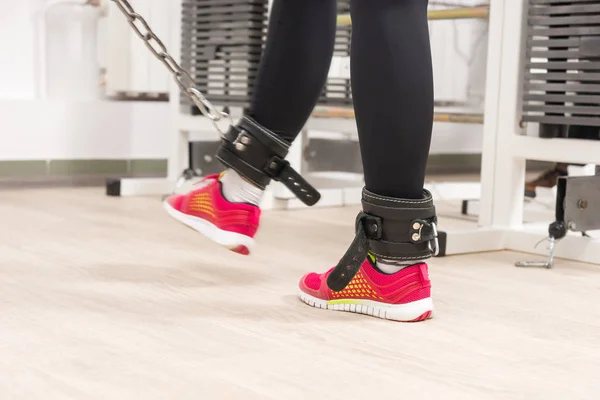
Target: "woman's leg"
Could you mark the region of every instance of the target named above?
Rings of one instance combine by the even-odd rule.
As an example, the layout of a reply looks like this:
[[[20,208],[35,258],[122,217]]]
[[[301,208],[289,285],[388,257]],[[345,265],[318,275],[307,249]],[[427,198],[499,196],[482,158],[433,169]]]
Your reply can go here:
[[[198,231],[214,241],[239,253],[248,254],[254,242],[253,238],[258,228],[260,213],[258,206],[264,189],[273,178],[282,181],[307,204],[317,202],[318,195],[284,160],[290,145],[304,126],[322,91],[327,78],[335,42],[337,8],[335,0],[275,0],[271,11],[266,44],[261,61],[249,111],[226,135],[216,157],[229,168],[222,175],[208,177],[201,186],[183,195],[172,196],[165,201],[165,208],[171,216]]]
[[[356,220],[356,238],[334,270],[325,274],[308,274],[300,282],[300,297],[308,304],[319,307],[363,313],[400,321],[419,321],[429,318],[433,310],[427,264],[423,261],[434,254],[437,239],[435,210],[430,194],[423,190],[425,170],[430,146],[433,112],[433,82],[427,16],[427,0],[351,0],[351,11],[353,29],[351,63],[353,96],[365,177],[365,188],[363,192],[363,208]]]
[[[335,39],[337,8],[335,0],[276,0],[271,11],[267,41],[261,61],[248,115],[252,119],[290,145],[302,129],[309,117],[325,85],[333,53]],[[220,159],[231,167],[222,178],[224,196],[231,202],[246,202],[258,205],[264,189],[270,179],[259,181],[260,177],[253,179],[241,168],[236,168],[235,161]]]
[[[352,0],[352,56],[351,63],[353,96],[365,177],[366,189],[383,196],[416,199],[421,199],[430,144],[433,116],[433,77],[427,18],[427,0],[380,0],[376,2],[361,0]]]
[[[290,144],[294,140],[308,119],[325,85],[333,53],[336,29],[336,21],[337,9],[335,0],[276,0],[273,4],[265,50],[263,54],[253,94],[249,115],[260,124],[278,135]]]

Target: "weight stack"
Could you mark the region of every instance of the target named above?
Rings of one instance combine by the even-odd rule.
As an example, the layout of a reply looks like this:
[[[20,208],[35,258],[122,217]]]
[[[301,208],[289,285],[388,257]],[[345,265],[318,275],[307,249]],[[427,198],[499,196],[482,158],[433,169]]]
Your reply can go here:
[[[198,88],[215,106],[248,108],[264,42],[268,15],[268,0],[182,0],[182,34],[181,43],[182,67],[189,71]],[[201,113],[186,96],[182,95],[180,101],[184,111],[196,116]]]
[[[600,127],[600,2],[589,0],[529,0],[527,13],[526,62],[522,108],[522,121],[540,123],[539,136],[544,137],[557,137],[599,140]]]
[[[249,107],[268,28],[268,8],[269,0],[182,0],[182,34],[181,43],[182,67],[189,71],[198,88],[212,104],[218,107],[233,107],[245,109]],[[223,166],[213,158],[220,140],[189,142],[189,152],[190,168],[200,174],[205,175],[220,172]],[[352,106],[350,80],[342,78],[329,78],[318,101],[319,105],[338,106]],[[351,26],[337,27],[334,53],[334,57],[350,57]],[[179,100],[184,112],[193,115],[199,115],[201,111],[183,94]],[[338,0],[338,13],[348,13],[350,8],[348,0]]]

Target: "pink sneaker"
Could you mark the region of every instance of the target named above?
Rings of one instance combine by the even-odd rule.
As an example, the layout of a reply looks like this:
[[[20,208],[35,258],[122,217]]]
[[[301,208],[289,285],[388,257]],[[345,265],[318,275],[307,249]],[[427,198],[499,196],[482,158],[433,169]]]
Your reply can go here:
[[[299,284],[299,296],[302,301],[311,306],[326,309],[358,313],[395,321],[410,322],[422,321],[431,318],[434,309],[431,294],[431,283],[429,279],[427,264],[423,263],[405,268],[394,274],[389,275],[381,273],[374,268],[370,260],[365,260],[357,273],[344,290],[337,292],[330,290],[327,285],[327,278],[333,268],[323,274],[309,273],[302,278]]]
[[[199,187],[185,194],[169,196],[163,204],[168,214],[180,222],[197,231],[220,245],[240,254],[248,255],[254,244],[254,237],[258,229],[261,211],[257,206],[241,203],[231,203],[223,197],[219,175],[210,175],[198,183]]]

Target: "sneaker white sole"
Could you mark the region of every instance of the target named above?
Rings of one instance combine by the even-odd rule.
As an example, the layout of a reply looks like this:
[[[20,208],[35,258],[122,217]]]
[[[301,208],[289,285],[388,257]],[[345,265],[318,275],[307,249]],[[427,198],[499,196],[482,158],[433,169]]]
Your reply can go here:
[[[175,209],[166,201],[163,202],[163,207],[168,214],[175,219],[180,222],[220,245],[234,251],[241,246],[243,246],[250,252],[255,243],[254,239],[248,236],[238,233],[226,231],[219,228],[215,225],[203,219],[185,214]]]
[[[299,297],[305,303],[313,307],[338,311],[343,311],[368,315],[384,319],[405,322],[414,322],[421,321],[432,318],[434,309],[432,298],[427,298],[404,304],[397,305],[378,302],[370,300],[351,299],[333,300],[322,300],[306,293],[299,289]]]

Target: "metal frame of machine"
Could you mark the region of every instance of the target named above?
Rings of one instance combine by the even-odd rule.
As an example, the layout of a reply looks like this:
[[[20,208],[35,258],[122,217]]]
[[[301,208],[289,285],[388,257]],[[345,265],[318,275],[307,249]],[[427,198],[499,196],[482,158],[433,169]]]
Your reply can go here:
[[[548,224],[523,224],[523,190],[525,179],[525,160],[532,160],[600,165],[600,141],[555,138],[549,139],[525,135],[527,127],[520,123],[520,102],[522,91],[522,76],[524,69],[524,34],[527,24],[525,13],[527,0],[491,0],[486,93],[488,93],[485,106],[484,140],[481,179],[482,183],[479,223],[478,229],[447,232],[445,254],[450,255],[499,250],[511,250],[548,256],[548,250],[542,246],[536,247],[540,240],[548,236]],[[600,240],[582,236],[576,232],[570,232],[554,247],[554,256],[571,260],[600,264]]]

